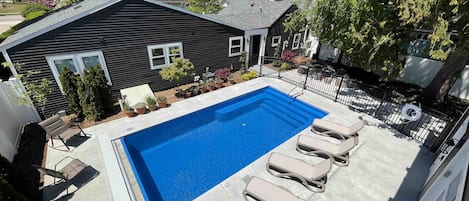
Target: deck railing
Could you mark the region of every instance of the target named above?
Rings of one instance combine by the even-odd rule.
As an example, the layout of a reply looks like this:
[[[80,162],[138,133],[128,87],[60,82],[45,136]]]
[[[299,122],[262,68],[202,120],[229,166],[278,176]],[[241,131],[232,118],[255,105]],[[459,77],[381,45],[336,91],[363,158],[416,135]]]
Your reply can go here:
[[[422,116],[416,121],[407,121],[403,120],[401,110],[405,103],[405,99],[397,102],[390,97],[394,92],[366,84],[357,80],[349,78],[344,72],[337,71],[325,64],[314,64],[312,65],[300,65],[297,69],[284,71],[279,69],[275,69],[276,73],[272,73],[272,68],[268,68],[270,72],[271,76],[276,76],[281,79],[291,83],[342,104],[347,105],[350,109],[365,113],[378,119],[401,133],[410,137],[430,148],[434,151],[441,145],[442,141],[437,138],[445,138],[452,126],[453,118],[446,114],[431,108],[422,108]],[[266,72],[267,67],[260,65],[261,72]],[[272,58],[263,58],[267,60]]]

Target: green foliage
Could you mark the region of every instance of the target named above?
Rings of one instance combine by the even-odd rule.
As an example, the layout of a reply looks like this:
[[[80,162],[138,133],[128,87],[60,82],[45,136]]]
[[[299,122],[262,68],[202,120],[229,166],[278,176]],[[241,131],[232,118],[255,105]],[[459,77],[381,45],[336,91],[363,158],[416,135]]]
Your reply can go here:
[[[106,112],[110,111],[112,107],[112,103],[110,87],[107,83],[107,80],[102,69],[98,66],[91,67],[86,70],[83,75],[82,81],[78,82],[78,92],[80,100],[80,104],[83,109],[83,113],[87,119],[92,120],[97,120],[101,118]]]
[[[34,71],[30,70],[16,76],[23,83],[25,90],[25,94],[15,97],[19,100],[18,105],[34,105],[34,103],[38,103],[37,104],[41,110],[42,114],[44,114],[45,107],[47,103],[48,98],[46,97],[53,92],[53,88],[49,87],[51,81],[45,78],[39,79],[32,79],[33,76],[37,76],[42,72],[38,71]],[[5,67],[12,65],[18,72],[21,72],[22,66],[25,64],[19,63],[11,64],[7,62],[3,62],[2,65]]]
[[[304,9],[300,9],[291,14],[284,23],[287,32],[291,33],[296,32],[297,27],[308,24],[312,32],[320,38],[321,42],[343,50],[346,55],[351,59],[354,65],[360,66],[369,71],[376,70],[382,70],[384,79],[397,76],[400,71],[403,67],[402,63],[399,59],[399,55],[403,52],[401,48],[403,41],[400,36],[407,30],[400,28],[399,18],[393,7],[371,0],[358,1],[352,0],[319,0],[315,1],[309,0],[304,5]]]
[[[190,11],[202,14],[215,14],[219,12],[223,8],[221,4],[221,1],[217,0],[188,0],[187,2],[189,6],[189,9]]]
[[[159,73],[163,80],[166,80],[171,82],[175,81],[177,83],[177,87],[179,90],[179,82],[183,79],[191,75],[194,68],[194,66],[190,61],[190,60],[183,58],[171,58],[173,59],[173,63],[168,67],[164,67]]]
[[[157,99],[158,102],[163,102],[167,100],[167,97],[165,96],[158,96]]]
[[[49,8],[47,6],[37,3],[31,3],[24,7],[22,11],[21,10],[21,15],[26,18],[29,14],[38,11],[49,11]]]
[[[124,102],[123,105],[123,110],[126,111],[130,111],[134,108],[131,108],[127,102]]]
[[[156,101],[154,97],[150,96],[148,96],[145,98],[147,105],[151,106],[149,105],[156,105]]]
[[[37,17],[44,15],[44,14],[48,12],[44,10],[39,10],[41,11],[37,11],[29,13],[25,18],[25,21],[31,20]]]
[[[60,74],[60,79],[62,86],[63,91],[65,95],[64,95],[66,102],[67,100],[68,107],[73,113],[77,114],[78,117],[82,117],[83,113],[83,110],[80,104],[80,99],[78,93],[79,89],[78,88],[78,83],[80,79],[80,76],[75,74],[65,67]]]
[[[245,79],[245,81],[253,79],[257,77],[257,73],[254,71],[250,71],[250,72],[242,74],[242,76],[241,76],[244,81]]]
[[[290,63],[284,62],[282,63],[280,68],[282,69],[280,70],[287,70],[291,69],[292,65]]]

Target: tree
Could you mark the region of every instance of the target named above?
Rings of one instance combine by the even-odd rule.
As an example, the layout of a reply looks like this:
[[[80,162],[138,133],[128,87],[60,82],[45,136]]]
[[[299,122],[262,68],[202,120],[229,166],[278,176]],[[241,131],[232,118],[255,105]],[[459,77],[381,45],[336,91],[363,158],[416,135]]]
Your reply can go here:
[[[45,107],[47,103],[48,97],[53,91],[53,88],[49,87],[52,82],[46,78],[39,79],[33,79],[30,77],[40,74],[40,71],[29,70],[21,74],[21,73],[16,76],[23,83],[25,90],[24,94],[16,97],[19,101],[19,105],[34,105],[34,102],[40,108],[42,116],[45,115]],[[16,63],[12,64],[7,62],[3,62],[2,65],[5,67],[12,66],[19,72],[21,71],[24,64],[20,63]]]
[[[430,33],[431,50],[429,54],[433,59],[446,60],[440,72],[427,87],[424,91],[428,98],[434,99],[436,93],[438,101],[442,101],[455,79],[454,75],[462,70],[468,56],[469,43],[468,39],[469,35],[469,5],[468,0],[401,0],[379,1],[365,0],[361,1],[351,0],[307,0],[298,10],[288,16],[284,23],[287,32],[291,33],[307,25],[320,38],[321,42],[326,43],[343,50],[353,63],[369,71],[378,70],[383,72],[382,80],[387,80],[397,77],[403,66],[402,55],[405,55],[403,47],[413,40],[417,29],[427,29]],[[448,33],[449,30],[456,33]]]
[[[83,113],[88,120],[92,120],[96,121],[103,117],[103,116],[112,106],[112,101],[111,96],[110,87],[107,83],[107,81],[103,71],[99,65],[91,67],[84,71],[82,80],[79,80],[78,85],[78,92],[80,100],[80,104],[83,109]]]
[[[188,0],[189,10],[197,13],[206,14],[215,14],[217,13],[223,8],[220,0]]]
[[[64,93],[65,100],[67,101],[68,107],[72,112],[76,114],[79,119],[83,116],[83,110],[81,104],[80,106],[80,101],[78,93],[78,87],[79,87],[78,83],[80,79],[80,76],[75,74],[72,72],[66,67],[65,66],[60,74],[60,79]]]

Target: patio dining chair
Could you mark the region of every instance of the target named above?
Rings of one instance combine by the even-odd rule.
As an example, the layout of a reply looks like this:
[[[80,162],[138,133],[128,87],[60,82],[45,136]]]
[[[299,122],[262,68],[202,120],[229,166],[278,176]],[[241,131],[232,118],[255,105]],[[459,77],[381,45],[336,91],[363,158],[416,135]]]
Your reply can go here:
[[[47,133],[50,137],[52,145],[53,147],[54,145],[53,139],[60,139],[65,146],[70,151],[69,147],[66,143],[67,140],[78,134],[79,134],[85,137],[90,137],[91,135],[86,134],[81,128],[79,125],[75,124],[67,124],[57,115],[55,115],[51,117],[39,123],[39,124]]]
[[[292,179],[298,181],[309,190],[313,192],[324,192],[325,188],[325,184],[327,181],[327,175],[330,171],[332,167],[332,160],[328,158],[315,165],[310,164],[298,159],[292,158],[288,156],[274,152],[270,156],[267,163],[267,171],[274,176],[282,178],[287,178]]]
[[[33,167],[37,169],[41,175],[46,175],[54,177],[54,185],[61,181],[66,181],[66,191],[69,195],[68,190],[69,186],[73,183],[72,181],[79,178],[82,174],[83,177],[87,176],[85,182],[82,182],[83,185],[98,175],[98,172],[93,172],[92,176],[83,174],[85,169],[91,167],[78,159],[67,156],[55,164],[54,169],[50,169],[42,167],[38,165],[33,165]],[[64,166],[59,170],[57,170],[57,166],[67,160],[70,161]],[[81,187],[81,185],[76,187],[78,188]],[[60,179],[57,182],[56,179]]]

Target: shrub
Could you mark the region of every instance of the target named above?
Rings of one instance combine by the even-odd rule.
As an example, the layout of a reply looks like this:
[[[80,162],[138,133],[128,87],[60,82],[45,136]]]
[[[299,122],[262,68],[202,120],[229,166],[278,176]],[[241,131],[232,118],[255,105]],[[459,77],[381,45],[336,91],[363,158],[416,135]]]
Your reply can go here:
[[[249,80],[253,79],[257,77],[257,73],[254,71],[250,71],[250,72],[242,74],[242,79],[246,81]]]
[[[287,70],[291,69],[291,64],[286,62],[283,62],[281,65],[281,70]]]
[[[281,60],[287,61],[291,61],[295,55],[291,50],[285,50],[283,53],[281,58],[283,59]]]
[[[215,73],[215,77],[223,80],[227,80],[227,79],[231,73],[231,70],[229,68],[225,67],[226,68],[223,68],[215,70],[214,75]]]
[[[83,113],[87,119],[92,120],[97,120],[101,118],[105,113],[111,110],[112,106],[112,100],[111,96],[110,87],[107,83],[107,80],[102,69],[98,65],[93,67],[92,67],[85,70],[82,80],[79,84],[78,92],[80,99],[80,104],[83,108]]]
[[[150,96],[148,96],[145,98],[147,105],[151,106],[149,105],[156,105],[156,101],[154,97]]]
[[[21,12],[21,15],[26,18],[29,14],[38,11],[49,11],[49,8],[47,6],[37,3],[30,3],[26,6],[25,6]]]
[[[44,10],[39,10],[41,11],[37,11],[29,13],[25,18],[25,21],[31,20],[37,17],[44,15],[44,14],[48,12]]]
[[[177,85],[177,89],[179,90],[179,81],[191,75],[191,73],[194,69],[194,65],[190,62],[190,60],[183,58],[173,58],[173,63],[168,67],[164,67],[159,73],[162,79],[170,81],[170,82],[175,81]]]
[[[83,114],[83,110],[81,105],[80,104],[80,99],[78,93],[79,89],[77,88],[79,87],[78,83],[80,79],[80,76],[75,74],[72,72],[66,67],[65,66],[60,74],[60,79],[62,86],[62,88],[65,94],[65,100],[67,101],[68,107],[68,108],[80,118],[81,118]]]

